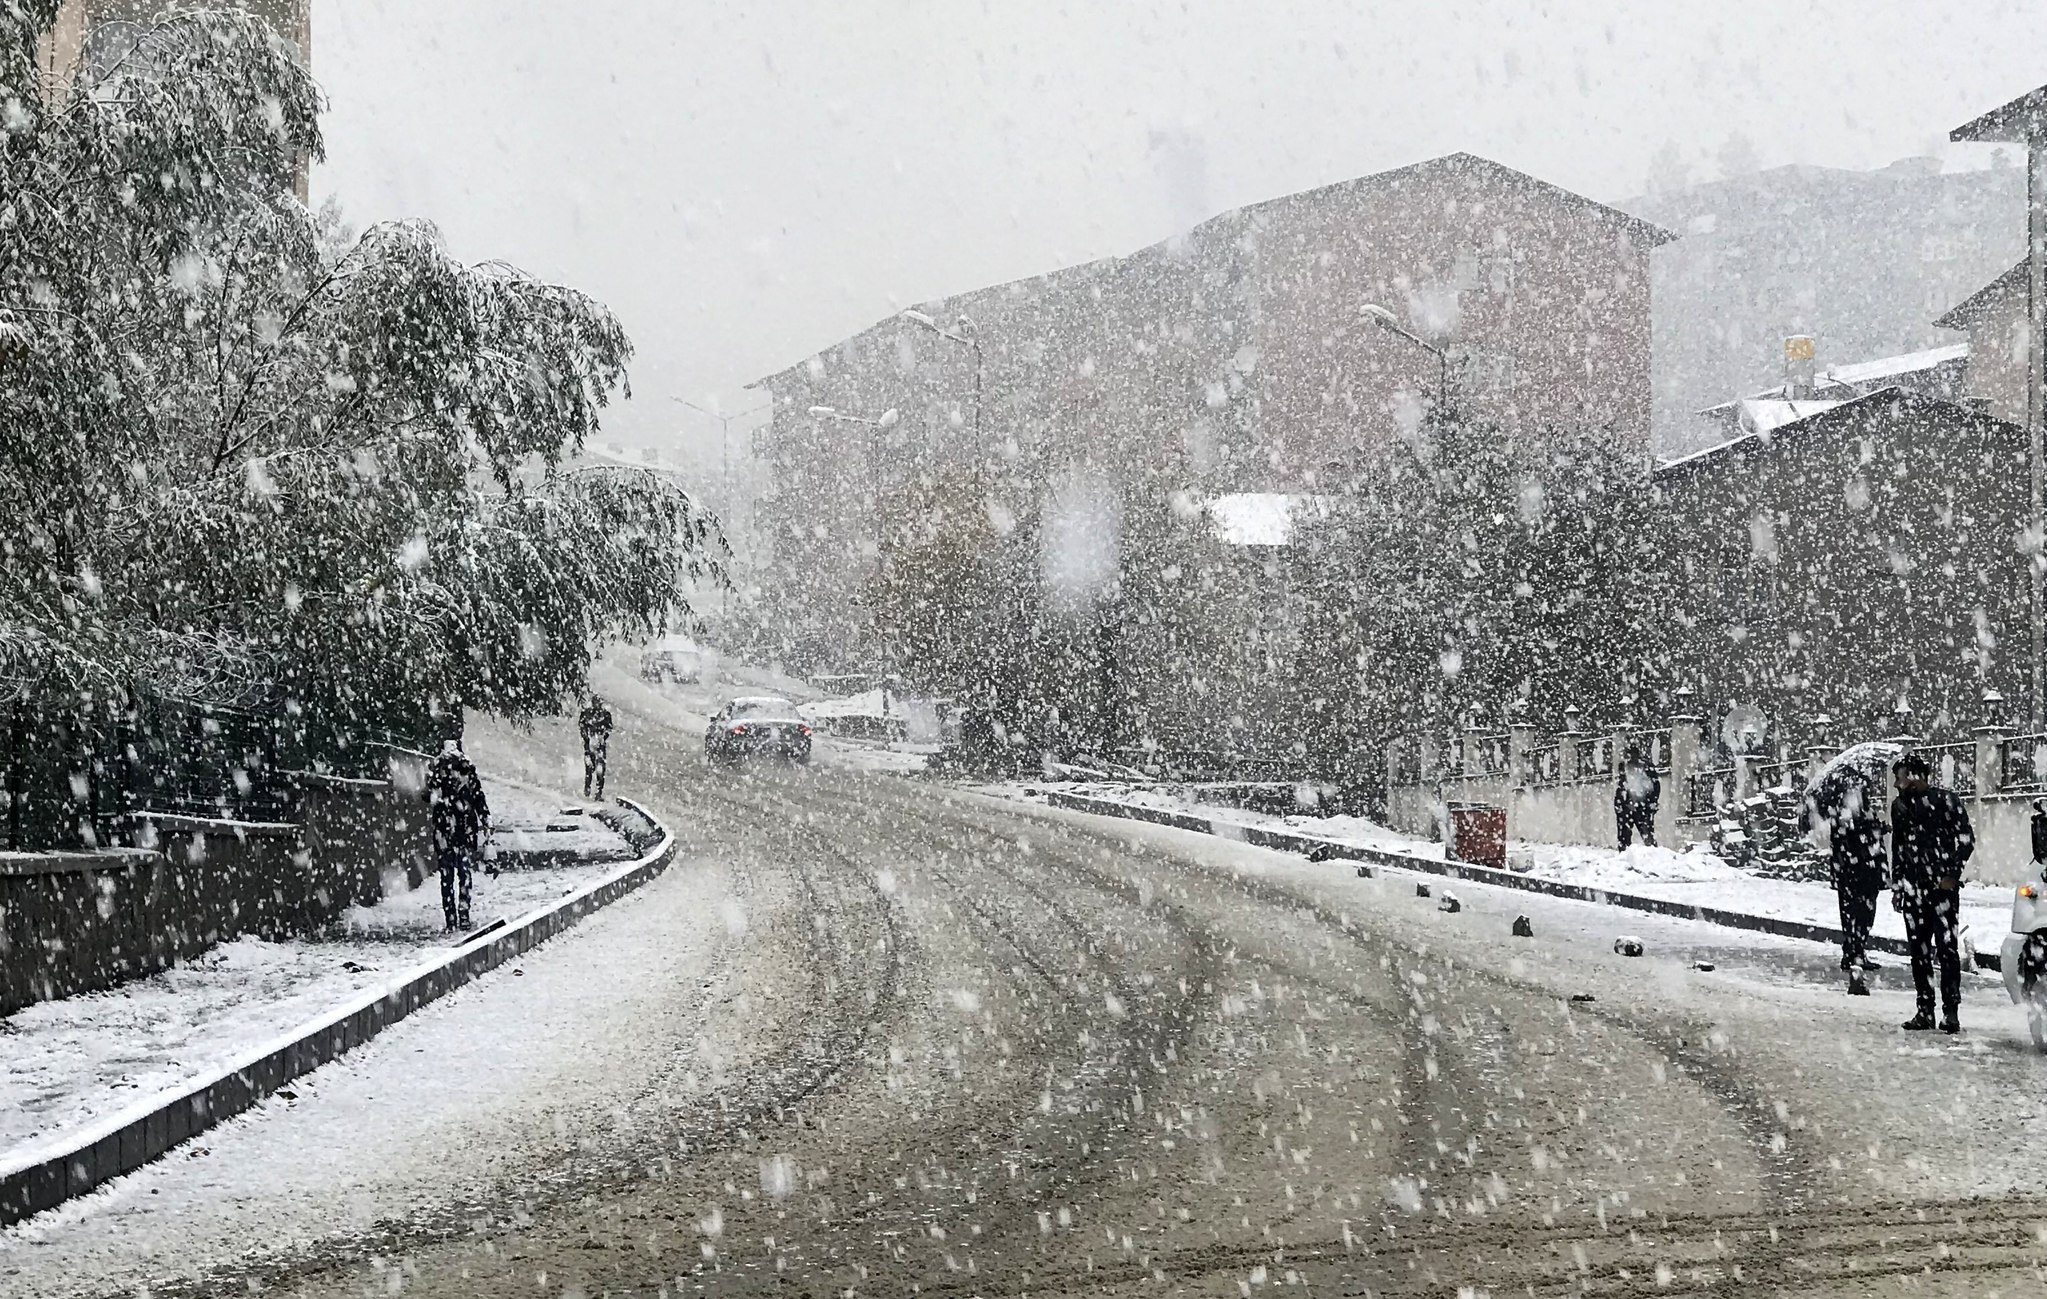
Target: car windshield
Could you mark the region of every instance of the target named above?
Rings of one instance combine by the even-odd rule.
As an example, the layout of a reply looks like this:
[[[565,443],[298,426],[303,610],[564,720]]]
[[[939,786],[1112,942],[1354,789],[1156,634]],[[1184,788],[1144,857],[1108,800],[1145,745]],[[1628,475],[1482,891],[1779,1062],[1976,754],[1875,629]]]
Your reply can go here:
[[[788,701],[777,698],[751,698],[734,701],[727,712],[733,719],[757,718],[790,718],[795,716],[794,708]]]

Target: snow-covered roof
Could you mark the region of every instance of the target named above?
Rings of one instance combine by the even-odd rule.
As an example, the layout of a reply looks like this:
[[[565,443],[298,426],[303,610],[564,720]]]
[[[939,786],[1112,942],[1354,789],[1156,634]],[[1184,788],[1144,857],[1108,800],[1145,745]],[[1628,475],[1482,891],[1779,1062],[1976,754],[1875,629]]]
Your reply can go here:
[[[1905,388],[1892,386],[1878,389],[1874,392],[1838,401],[1812,402],[1776,402],[1771,405],[1799,408],[1799,412],[1765,428],[1758,428],[1690,453],[1665,461],[1655,469],[1657,473],[1669,472],[1719,455],[1743,444],[1769,443],[1778,434],[1847,407],[1868,408],[1887,402],[1937,408],[1983,419],[1993,418],[1957,404],[1915,393]]]
[[[1829,367],[1816,373],[1813,384],[1820,388],[1837,387],[1854,389],[1936,369],[1946,365],[1965,363],[1969,355],[1969,342],[1963,342],[1934,348]],[[1697,414],[1709,416],[1724,416],[1737,413],[1752,402],[1784,399],[1785,386],[1780,384],[1749,395],[1703,409]],[[1844,400],[1858,394],[1850,390],[1831,400]]]
[[[1216,535],[1225,545],[1283,547],[1293,543],[1295,526],[1301,519],[1324,517],[1328,511],[1328,500],[1324,497],[1261,492],[1228,494],[1211,498],[1205,505]]]
[[[1740,425],[1747,433],[1765,433],[1834,408],[1844,403],[1841,399],[1818,400],[1814,399],[1798,400],[1775,398],[1750,398],[1740,402]]]
[[[1822,376],[1843,383],[1857,384],[1919,372],[1955,362],[1967,361],[1971,345],[1964,342],[1856,363],[1831,367],[1821,372]]]

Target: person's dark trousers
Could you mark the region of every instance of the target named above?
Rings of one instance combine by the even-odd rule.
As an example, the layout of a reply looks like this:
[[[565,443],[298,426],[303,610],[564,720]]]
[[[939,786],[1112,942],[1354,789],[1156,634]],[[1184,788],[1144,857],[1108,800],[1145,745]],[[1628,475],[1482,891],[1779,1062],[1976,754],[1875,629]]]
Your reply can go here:
[[[1836,885],[1842,934],[1842,969],[1852,973],[1860,971],[1867,958],[1867,946],[1877,907],[1878,890],[1860,887],[1854,883],[1844,882]]]
[[[1900,913],[1905,925],[1920,1017],[1931,1017],[1935,1008],[1934,970],[1937,963],[1940,977],[1940,998],[1948,1019],[1958,1016],[1961,985],[1961,974],[1958,935],[1959,892],[1935,889],[1901,900]]]
[[[1646,809],[1637,813],[1635,820],[1635,827],[1639,834],[1643,845],[1651,847],[1656,847],[1655,828],[1655,809]]]
[[[1624,850],[1631,846],[1634,823],[1630,813],[1624,806],[1616,810],[1617,835],[1619,848]]]
[[[608,741],[585,742],[585,797],[603,800],[606,775]]]
[[[446,928],[452,931],[467,931],[471,925],[472,861],[467,853],[454,852],[441,854],[438,863]]]

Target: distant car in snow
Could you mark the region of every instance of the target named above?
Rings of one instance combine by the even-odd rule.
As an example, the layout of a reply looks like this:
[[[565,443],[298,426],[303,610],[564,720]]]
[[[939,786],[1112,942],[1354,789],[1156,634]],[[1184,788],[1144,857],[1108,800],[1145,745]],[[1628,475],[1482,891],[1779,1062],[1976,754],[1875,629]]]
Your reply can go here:
[[[712,716],[705,738],[706,758],[715,763],[736,763],[748,757],[780,757],[796,763],[810,762],[813,730],[786,698],[759,696],[734,699]]]
[[[642,653],[640,661],[640,676],[650,682],[698,683],[703,671],[703,651],[692,641],[683,637],[665,637],[647,646]]]

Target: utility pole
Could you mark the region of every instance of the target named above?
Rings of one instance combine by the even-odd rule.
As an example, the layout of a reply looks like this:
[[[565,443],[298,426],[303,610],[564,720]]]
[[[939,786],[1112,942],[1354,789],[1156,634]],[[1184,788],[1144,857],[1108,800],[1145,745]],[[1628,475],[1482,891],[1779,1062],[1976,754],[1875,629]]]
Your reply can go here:
[[[736,494],[734,490],[731,460],[731,421],[768,409],[766,404],[728,415],[704,407],[678,396],[671,396],[671,401],[718,421],[721,427],[721,475],[720,486],[721,504],[727,511],[730,519],[736,523]],[[721,592],[721,614],[729,610],[730,581]],[[749,539],[749,564],[751,561],[751,544]]]
[[[2026,420],[2029,444],[2029,500],[2028,533],[2034,547],[2030,560],[2030,665],[2029,716],[2033,733],[2047,729],[2047,584],[2047,551],[2043,551],[2043,495],[2047,495],[2043,470],[2043,427],[2047,427],[2047,325],[2047,86],[2033,90],[1951,131],[1950,138],[1956,142],[2018,144],[2026,149],[2028,188],[2027,283],[2028,288],[2027,379]]]
[[[873,517],[875,553],[874,576],[875,597],[868,601],[872,631],[882,658],[882,708],[884,717],[888,716],[888,681],[892,674],[893,664],[886,632],[882,624],[878,593],[883,579],[885,540],[881,507],[878,465],[879,439],[899,422],[900,410],[892,407],[873,417],[847,413],[827,405],[812,405],[807,412],[815,419],[863,426],[869,430],[867,439],[870,488],[875,494],[870,506]]]

